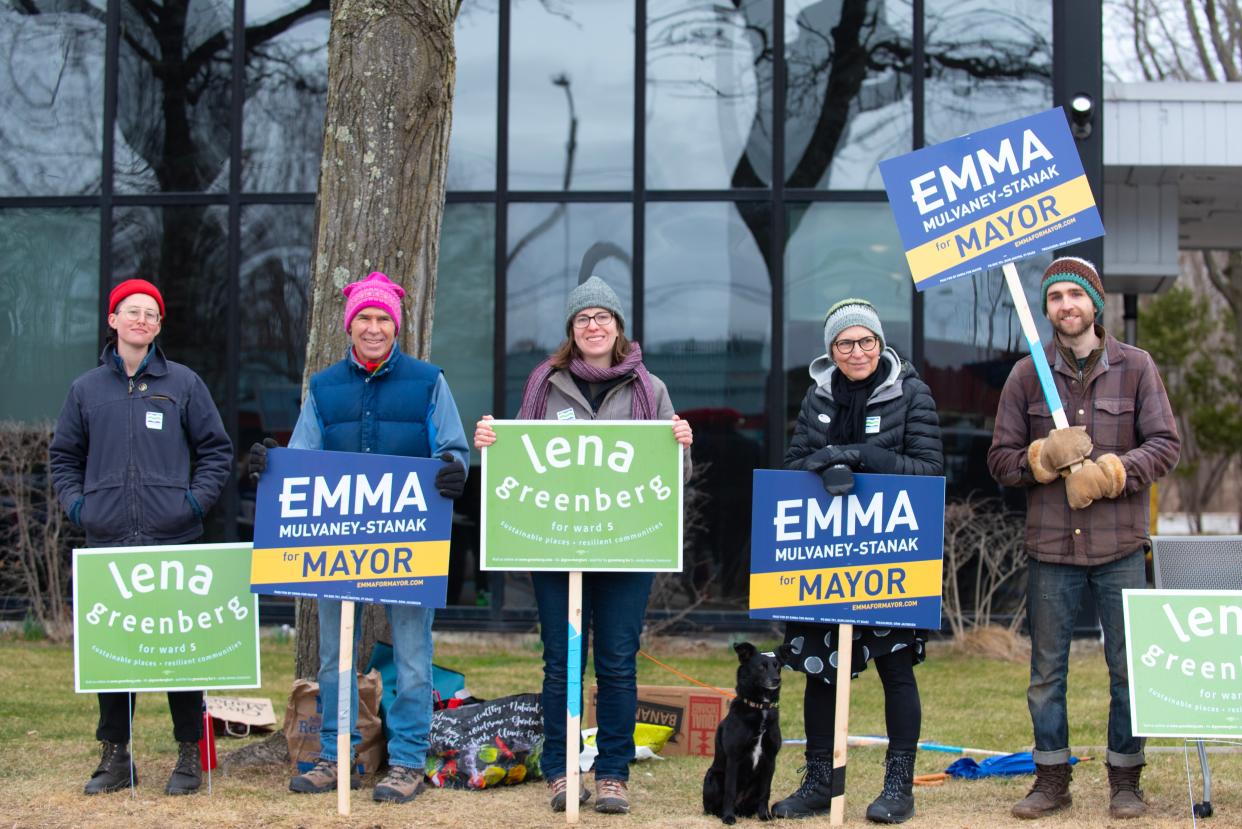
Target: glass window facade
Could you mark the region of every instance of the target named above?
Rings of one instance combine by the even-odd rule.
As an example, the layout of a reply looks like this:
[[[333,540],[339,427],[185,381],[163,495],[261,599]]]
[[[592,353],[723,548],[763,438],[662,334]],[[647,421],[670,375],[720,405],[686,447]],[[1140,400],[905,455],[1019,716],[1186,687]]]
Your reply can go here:
[[[865,296],[878,306],[889,342],[929,380],[945,425],[950,492],[996,491],[982,464],[1000,385],[1025,346],[999,276],[978,277],[915,296],[876,166],[879,160],[1052,105],[1052,4],[1036,0],[741,0],[724,4],[698,0],[464,0],[457,21],[457,70],[430,358],[445,370],[467,428],[482,414],[514,415],[528,372],[563,340],[565,294],[592,272],[608,279],[627,309],[626,329],[696,431],[697,511],[687,538],[686,585],[710,607],[745,607],[750,470],[779,466],[813,358],[823,352],[822,319],[829,304],[848,296]],[[0,354],[13,369],[0,417],[31,421],[55,417],[71,378],[94,365],[102,340],[103,298],[112,282],[137,274],[159,280],[169,305],[162,346],[205,378],[239,450],[239,475],[213,515],[208,539],[249,537],[254,494],[240,472],[245,446],[268,433],[286,440],[300,405],[316,194],[327,83],[328,4],[295,0],[84,0],[0,0],[0,294],[8,311],[0,323]],[[467,548],[477,520],[477,489],[457,506]],[[56,320],[50,349],[43,341],[33,370],[32,320]],[[529,601],[518,578],[492,587],[511,608]],[[1020,269],[1032,297],[1045,260],[1025,260]]]

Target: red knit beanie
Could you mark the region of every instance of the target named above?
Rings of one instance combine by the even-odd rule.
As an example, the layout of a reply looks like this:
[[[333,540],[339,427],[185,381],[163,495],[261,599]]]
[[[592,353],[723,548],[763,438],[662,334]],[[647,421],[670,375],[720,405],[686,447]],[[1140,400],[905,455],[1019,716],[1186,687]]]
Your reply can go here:
[[[126,298],[134,294],[145,294],[153,298],[157,303],[162,318],[166,315],[164,302],[158,289],[150,282],[143,279],[134,278],[123,281],[113,288],[109,295],[109,313],[115,313],[117,306]]]

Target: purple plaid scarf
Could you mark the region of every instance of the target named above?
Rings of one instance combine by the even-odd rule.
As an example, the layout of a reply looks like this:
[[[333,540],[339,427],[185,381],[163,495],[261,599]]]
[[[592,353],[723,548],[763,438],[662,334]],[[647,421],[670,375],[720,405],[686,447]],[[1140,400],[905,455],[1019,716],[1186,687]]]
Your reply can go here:
[[[607,368],[595,367],[578,358],[572,359],[569,368],[572,375],[590,383],[599,383],[625,376],[631,373],[636,375],[632,392],[632,420],[654,420],[657,415],[651,376],[642,361],[642,353],[638,342],[631,342],[629,352],[622,362]],[[549,379],[554,371],[550,357],[538,365],[530,374],[524,392],[517,419],[545,419],[545,413],[550,387]]]

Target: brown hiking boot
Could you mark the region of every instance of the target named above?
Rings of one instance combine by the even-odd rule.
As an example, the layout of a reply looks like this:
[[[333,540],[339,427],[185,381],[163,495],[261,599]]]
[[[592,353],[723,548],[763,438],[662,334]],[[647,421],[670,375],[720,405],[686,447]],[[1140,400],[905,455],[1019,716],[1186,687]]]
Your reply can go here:
[[[1142,791],[1139,787],[1139,780],[1143,766],[1115,767],[1106,763],[1110,788],[1110,804],[1109,809],[1110,817],[1117,819],[1128,819],[1143,816],[1147,810],[1147,805]]]
[[[320,759],[310,770],[291,779],[289,786],[290,791],[297,793],[324,793],[337,790],[337,775],[338,769],[336,761]],[[350,781],[350,789],[358,789],[361,785],[360,775],[351,772]]]
[[[382,802],[405,803],[415,799],[424,789],[422,770],[401,766],[391,766],[387,774],[373,790],[373,801]]]
[[[596,799],[595,812],[610,814],[625,814],[631,811],[626,782],[618,779],[596,779]]]
[[[1027,796],[1013,806],[1010,812],[1016,817],[1024,819],[1037,819],[1053,813],[1071,805],[1072,798],[1069,792],[1069,784],[1072,776],[1071,767],[1068,763],[1046,765],[1036,763],[1036,781]]]
[[[566,808],[567,777],[561,776],[547,782],[550,796],[550,807],[555,812],[564,812]],[[584,804],[590,799],[591,795],[580,778],[579,795],[579,803]]]

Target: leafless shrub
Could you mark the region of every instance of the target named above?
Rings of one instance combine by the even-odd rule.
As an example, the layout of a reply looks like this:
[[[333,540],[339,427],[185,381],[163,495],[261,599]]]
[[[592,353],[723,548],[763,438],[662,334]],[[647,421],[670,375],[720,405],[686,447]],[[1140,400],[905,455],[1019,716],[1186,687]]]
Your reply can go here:
[[[685,485],[683,497],[683,566],[681,572],[663,572],[656,575],[648,603],[648,610],[671,611],[665,617],[647,624],[646,635],[658,636],[683,623],[690,612],[696,609],[713,594],[713,588],[718,578],[718,569],[708,561],[702,567],[699,558],[710,555],[707,546],[698,542],[708,530],[705,508],[709,497],[700,485],[712,464],[704,462],[695,463],[690,480]],[[710,574],[704,583],[699,575],[705,572]]]
[[[998,644],[1011,653],[1017,648],[1015,634],[1022,621],[1026,600],[1022,582],[1027,559],[1024,548],[1024,521],[1022,516],[1007,510],[998,500],[972,497],[946,503],[943,581],[943,609],[956,642],[978,641],[990,653]],[[1005,632],[1001,635],[981,633],[994,627]],[[1010,616],[1005,625],[998,625],[997,621],[1002,614]]]
[[[35,425],[5,421],[0,423],[0,594],[23,596],[27,601],[29,617],[54,641],[68,640],[72,632],[71,606],[68,594],[71,578],[71,557],[73,547],[84,543],[81,534],[67,519],[57,502],[48,470],[48,448],[52,434],[51,424]]]

